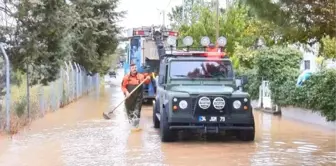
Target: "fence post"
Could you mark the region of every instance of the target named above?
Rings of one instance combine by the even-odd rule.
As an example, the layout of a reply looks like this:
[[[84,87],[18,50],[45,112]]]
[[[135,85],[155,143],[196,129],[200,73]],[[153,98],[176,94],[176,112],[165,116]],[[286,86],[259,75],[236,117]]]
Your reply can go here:
[[[65,62],[64,61],[66,68],[66,73],[65,71],[66,79],[66,85],[65,89],[66,87],[65,91],[66,95],[65,97],[66,97],[65,101],[67,102],[65,103],[63,104],[68,104],[68,103],[70,99],[69,100],[70,96],[69,90],[70,88],[69,89],[70,85],[70,81],[69,72],[69,67],[67,63]]]
[[[96,89],[97,87],[96,92],[99,99],[100,93],[100,75],[98,72],[96,75]]]
[[[78,72],[79,81],[78,79],[79,83],[78,86],[79,84],[78,88],[79,92],[79,96],[82,96],[81,85],[82,84],[81,77],[81,72],[82,74],[80,66],[77,62],[77,65],[79,74]]]
[[[38,93],[40,106],[40,112],[42,116],[44,116],[45,110],[44,94],[43,86],[39,87]]]
[[[56,87],[55,89],[56,85],[56,81],[51,83],[52,86],[50,86],[55,88],[52,88],[50,92],[51,92],[52,96],[51,95],[52,102],[52,106],[51,104],[52,110],[52,111],[56,111],[56,108],[57,98],[55,90],[56,92]]]
[[[61,66],[60,74],[59,87],[59,91],[58,89],[59,93],[58,108],[60,108],[62,104],[63,100],[63,88],[64,90],[63,85],[64,71],[62,70],[64,70]]]
[[[27,62],[26,67],[26,80],[27,78],[26,82],[27,86],[26,85],[27,90],[26,88],[27,94],[27,109],[28,119],[30,119],[30,88],[29,83],[30,85],[29,78],[29,65]]]
[[[78,64],[74,62],[74,63],[76,70],[76,97],[78,100],[79,96],[79,70],[77,65]]]
[[[0,43],[1,50],[4,56],[6,65],[6,115],[7,113],[6,120],[6,129],[9,133],[10,129],[10,103],[11,105],[10,100],[10,64],[9,59],[5,51],[4,46],[3,48],[4,43]]]
[[[72,94],[72,99],[71,99],[72,101],[75,97],[75,85],[74,81],[75,83],[74,78],[75,80],[74,75],[74,69],[72,64],[70,60],[69,62],[69,65],[71,69],[71,80],[74,80],[70,82],[72,83],[71,84],[72,88],[71,86]]]

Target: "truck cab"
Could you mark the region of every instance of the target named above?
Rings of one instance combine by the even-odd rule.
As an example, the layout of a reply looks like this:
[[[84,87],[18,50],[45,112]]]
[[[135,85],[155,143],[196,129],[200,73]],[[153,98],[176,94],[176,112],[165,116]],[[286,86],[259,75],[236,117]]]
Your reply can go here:
[[[231,61],[222,51],[209,52],[206,48],[204,51],[167,51],[160,63],[160,67],[159,74],[157,78],[157,92],[155,100],[153,103],[153,122],[155,128],[160,128],[161,141],[164,142],[174,141],[177,137],[176,135],[179,130],[192,130],[207,133],[219,133],[229,130],[236,134],[237,138],[246,141],[253,141],[255,132],[254,123],[254,119],[249,94],[240,90],[235,77]],[[201,44],[205,46],[210,44]]]

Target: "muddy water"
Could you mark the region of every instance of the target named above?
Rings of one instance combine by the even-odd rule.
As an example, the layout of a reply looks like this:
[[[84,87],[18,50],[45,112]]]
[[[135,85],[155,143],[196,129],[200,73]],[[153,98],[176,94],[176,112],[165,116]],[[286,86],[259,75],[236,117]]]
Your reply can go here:
[[[112,87],[101,91],[102,93],[98,96],[94,94],[83,98],[67,107],[36,121],[27,129],[10,140],[1,139],[0,166],[99,166],[147,165],[198,166],[208,165],[215,166],[247,166],[252,165],[269,166],[282,165],[287,166],[310,165],[314,166],[323,165],[336,165],[336,159],[335,136],[334,132],[293,121],[277,118],[270,115],[254,112],[256,120],[256,142],[246,143],[225,137],[206,138],[206,136],[181,134],[180,142],[165,144],[160,142],[158,131],[152,127],[151,106],[144,106],[142,114],[141,124],[142,132],[131,133],[122,108],[116,110],[111,120],[107,121],[102,119],[102,112],[111,108],[123,99],[119,88]]]

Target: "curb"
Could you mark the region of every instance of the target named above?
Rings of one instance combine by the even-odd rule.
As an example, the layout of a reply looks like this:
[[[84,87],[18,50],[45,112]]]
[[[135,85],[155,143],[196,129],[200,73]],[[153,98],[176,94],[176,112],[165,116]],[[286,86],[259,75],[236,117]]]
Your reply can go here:
[[[324,117],[317,111],[301,108],[289,106],[281,108],[279,111],[277,111],[270,109],[266,109],[258,107],[258,102],[256,101],[252,101],[251,104],[253,108],[253,110],[265,113],[274,115],[275,116],[281,116],[282,118],[286,118],[301,122],[308,124],[312,124],[327,129],[336,130],[336,121],[334,122],[330,122],[326,121],[325,117]]]
[[[258,107],[253,107],[254,110],[266,113],[271,114],[278,116],[281,116],[282,114],[282,112],[280,111],[275,111],[271,109],[267,109]]]
[[[264,108],[258,107],[258,102],[254,100],[250,102],[252,103],[251,104],[253,109],[254,110],[266,113],[275,115],[280,116],[282,115],[281,109],[277,111],[275,110],[277,109]]]

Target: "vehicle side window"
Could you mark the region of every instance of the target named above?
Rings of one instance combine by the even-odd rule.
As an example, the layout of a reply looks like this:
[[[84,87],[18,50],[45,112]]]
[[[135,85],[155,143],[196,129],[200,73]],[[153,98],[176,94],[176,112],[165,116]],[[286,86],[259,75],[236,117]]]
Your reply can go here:
[[[168,65],[165,65],[165,74],[164,78],[165,77],[164,81],[165,85],[167,83],[168,69]]]
[[[165,72],[166,66],[165,68],[166,65],[165,64],[161,62],[160,64],[159,75],[159,80],[157,81],[159,81],[158,85],[162,85],[162,81],[161,80],[165,78],[166,70]]]

